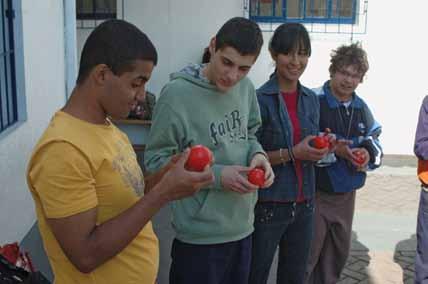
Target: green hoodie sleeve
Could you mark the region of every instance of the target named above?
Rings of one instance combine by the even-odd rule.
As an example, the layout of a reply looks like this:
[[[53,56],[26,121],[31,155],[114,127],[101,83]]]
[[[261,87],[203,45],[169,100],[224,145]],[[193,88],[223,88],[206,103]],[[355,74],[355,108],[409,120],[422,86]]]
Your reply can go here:
[[[185,131],[183,127],[183,123],[180,116],[176,114],[169,104],[162,103],[158,103],[155,108],[149,139],[145,152],[145,163],[146,169],[149,173],[153,173],[157,171],[165,165],[175,153],[182,152],[188,145],[180,143],[181,138]],[[221,175],[224,165],[218,164],[214,164],[212,167],[215,179],[215,183],[210,188],[222,189],[221,180]]]
[[[180,145],[180,137],[184,134],[183,123],[180,123],[180,118],[173,110],[170,105],[160,102],[155,107],[149,138],[146,147],[144,155],[145,165],[148,172],[153,173],[157,171],[165,165],[170,160],[171,156],[184,150],[185,145]]]
[[[265,152],[260,144],[257,139],[256,134],[257,131],[262,124],[259,106],[257,101],[256,94],[254,87],[251,85],[249,92],[249,104],[250,102],[249,110],[248,133],[249,150],[248,153],[248,163],[249,165],[253,157],[257,153],[261,153],[267,156]]]
[[[213,185],[209,188],[222,189],[223,189],[223,187],[221,181],[221,174],[223,170],[224,166],[225,165],[215,164],[212,166],[212,170],[214,175],[215,180]]]

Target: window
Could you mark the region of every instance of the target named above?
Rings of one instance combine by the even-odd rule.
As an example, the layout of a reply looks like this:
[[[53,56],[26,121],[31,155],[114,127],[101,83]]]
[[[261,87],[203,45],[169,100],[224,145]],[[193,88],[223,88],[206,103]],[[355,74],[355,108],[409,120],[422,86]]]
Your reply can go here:
[[[355,24],[356,14],[357,0],[250,0],[250,18],[258,22],[287,22],[318,23],[342,23]]]
[[[16,52],[14,46],[14,27],[13,23],[15,15],[12,5],[12,0],[0,0],[0,9],[1,13],[0,18],[0,133],[14,124],[18,121],[17,96],[15,65],[15,56]]]
[[[116,0],[76,0],[76,4],[77,20],[102,20],[116,18]]]

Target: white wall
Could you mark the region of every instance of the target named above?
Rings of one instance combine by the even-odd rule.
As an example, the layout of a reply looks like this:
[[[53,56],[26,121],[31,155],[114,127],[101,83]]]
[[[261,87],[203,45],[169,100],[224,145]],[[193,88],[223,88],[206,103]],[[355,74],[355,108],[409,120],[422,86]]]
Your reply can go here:
[[[386,154],[411,154],[415,128],[420,102],[428,92],[424,86],[425,75],[423,71],[428,62],[426,54],[428,47],[424,20],[428,2],[416,0],[400,1],[377,1],[369,0],[368,7],[367,30],[363,17],[355,30],[364,34],[311,33],[313,51],[308,68],[302,78],[302,82],[309,87],[319,87],[328,77],[328,69],[331,50],[342,44],[354,41],[361,41],[369,56],[370,69],[364,81],[356,91],[370,104],[376,118],[383,126],[382,143]],[[203,49],[222,24],[231,17],[243,15],[243,0],[190,0],[182,1],[166,0],[162,1],[152,0],[143,1],[133,0],[125,0],[124,19],[132,22],[148,34],[155,44],[159,52],[159,63],[148,87],[157,94],[167,81],[170,73],[179,69],[189,62],[200,61]],[[257,86],[264,82],[273,69],[273,65],[267,50],[269,39],[273,32],[264,32],[265,43],[262,53],[249,75]],[[81,45],[88,31],[81,31],[79,39]],[[308,25],[308,30],[314,30],[313,26]]]
[[[367,29],[365,33],[352,35],[353,41],[361,41],[364,49],[368,52],[370,68],[363,83],[357,88],[357,93],[364,98],[371,108],[376,118],[384,126],[381,140],[385,154],[401,154],[412,155],[415,130],[420,104],[424,96],[428,94],[426,86],[426,74],[424,70],[428,63],[428,57],[425,53],[428,49],[428,40],[426,36],[426,25],[423,14],[428,5],[425,1],[410,0],[405,2],[399,1],[369,1],[368,8]],[[329,78],[328,69],[331,50],[342,44],[349,44],[351,40],[351,34],[341,34],[311,33],[312,45],[313,52],[306,70],[302,78],[302,83],[310,87],[320,86]],[[257,87],[266,79],[266,75],[273,71],[272,61],[267,51],[267,44],[272,33],[265,32],[265,43],[264,50],[250,74]],[[363,31],[364,27],[360,27],[356,30]],[[307,25],[308,30],[311,30],[311,26]]]
[[[164,56],[168,58],[169,66],[169,72],[156,77],[153,83],[156,94],[161,88],[164,80],[169,78],[169,73],[179,70],[185,65],[191,62],[200,61],[202,56],[203,50],[208,45],[211,38],[215,35],[217,31],[226,20],[238,14],[242,16],[242,10],[239,2],[227,0],[219,0],[215,1],[215,7],[213,7],[213,1],[187,0],[186,5],[182,5],[183,1],[179,1],[169,0],[169,35],[167,36],[159,30],[152,34],[157,34],[157,45],[169,48],[160,52],[160,57]],[[148,25],[148,23],[143,23],[142,28]]]
[[[124,19],[131,22],[137,26],[147,34],[156,46],[159,57],[159,62],[149,82],[148,89],[158,94],[163,86],[168,80],[170,73],[179,69],[191,62],[200,61],[204,47],[208,45],[210,39],[227,19],[237,15],[242,16],[243,14],[242,5],[241,1],[221,0],[214,1],[202,0],[188,0],[184,1],[168,0],[159,1],[157,0],[125,0],[123,10]],[[77,29],[78,51],[79,58],[84,41],[91,31],[87,29]],[[122,17],[121,8],[121,1],[118,1],[118,18]]]
[[[54,111],[62,106],[65,101],[63,14],[62,1],[54,0],[35,1],[31,0],[22,0],[22,5],[25,84],[25,91],[28,119],[16,129],[4,137],[0,138],[0,206],[1,210],[0,219],[0,244],[21,240],[32,226],[35,220],[35,212],[32,198],[27,188],[25,176],[26,168],[32,149],[48,123]]]
[[[424,96],[428,95],[426,65],[428,67],[428,39],[426,35],[426,11],[428,7],[428,1],[408,0],[406,1],[371,1],[370,6],[367,38],[363,41],[367,49],[371,66],[367,79],[361,87],[360,92],[372,104],[378,118],[384,126],[384,131],[382,139],[386,153],[401,154],[412,154],[415,129],[420,105]]]

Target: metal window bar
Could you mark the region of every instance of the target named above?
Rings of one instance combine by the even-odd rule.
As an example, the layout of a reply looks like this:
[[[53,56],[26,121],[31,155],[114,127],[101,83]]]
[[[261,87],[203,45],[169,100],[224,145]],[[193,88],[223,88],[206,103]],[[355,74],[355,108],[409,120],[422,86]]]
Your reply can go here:
[[[355,18],[356,10],[356,0],[352,0],[353,11],[351,17],[344,16],[337,12],[337,16],[333,16],[333,9],[332,0],[327,0],[324,8],[325,14],[324,16],[317,16],[314,9],[316,8],[315,1],[313,0],[303,0],[299,3],[301,3],[303,18],[299,19],[292,18],[288,18],[287,11],[287,0],[282,0],[283,11],[282,16],[276,16],[275,13],[276,5],[276,1],[271,0],[271,11],[270,16],[261,16],[260,13],[260,1],[251,1],[249,5],[257,5],[257,9],[252,9],[250,6],[250,11],[256,11],[256,15],[250,13],[250,17],[260,22],[277,22],[296,21],[306,23],[325,23],[332,24],[336,23],[341,24],[354,24],[356,17]],[[340,11],[340,4],[336,8],[337,11]],[[307,8],[309,7],[309,13]],[[342,1],[337,1],[339,3]]]
[[[113,9],[113,7],[109,7],[110,9],[105,10],[101,12],[99,0],[86,0],[91,2],[92,11],[91,12],[87,12],[77,11],[77,19],[84,20],[90,19],[91,20],[100,20],[107,19],[116,18],[116,9]],[[106,6],[110,6],[108,5],[103,5]]]
[[[16,79],[15,76],[14,45],[13,34],[13,25],[14,11],[12,7],[12,0],[1,0],[1,5],[0,9],[1,13],[0,22],[0,87],[0,132],[1,132],[13,124],[18,121],[17,108]]]
[[[326,11],[326,17],[321,18],[312,16],[314,14],[307,15],[307,11],[309,4],[312,9],[313,5],[310,4],[314,0],[301,0],[300,5],[302,14],[302,18],[288,18],[286,5],[288,0],[283,0],[283,17],[264,16],[260,16],[260,0],[254,1],[244,0],[244,14],[260,24],[262,31],[271,32],[280,24],[286,22],[300,22],[308,26],[308,31],[312,33],[343,34],[350,34],[352,39],[354,34],[365,34],[367,31],[367,22],[368,0],[352,0],[352,6],[351,17],[347,17],[340,14],[341,0],[333,12],[332,0],[327,0]],[[256,5],[256,10],[251,6]],[[336,16],[333,16],[334,12],[336,11]],[[361,5],[359,4],[363,1]]]
[[[76,23],[77,29],[93,29],[101,23],[109,19],[115,19],[119,17],[118,12],[118,0],[115,1],[116,5],[114,12],[111,11],[102,13],[102,12],[97,11],[97,0],[85,0],[92,2],[92,13],[81,13],[76,8],[76,17],[77,21]],[[121,14],[121,19],[124,19],[124,0],[121,0],[122,13]],[[77,0],[76,1],[77,4]]]

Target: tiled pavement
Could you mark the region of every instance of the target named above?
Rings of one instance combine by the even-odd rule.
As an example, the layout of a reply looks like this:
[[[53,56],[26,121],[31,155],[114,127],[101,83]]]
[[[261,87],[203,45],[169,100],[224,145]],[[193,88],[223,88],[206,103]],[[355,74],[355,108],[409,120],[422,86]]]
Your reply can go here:
[[[419,184],[415,176],[415,167],[392,167],[384,166],[369,174],[365,187],[359,190],[357,194],[356,209],[353,227],[354,232],[351,253],[339,283],[344,284],[362,283],[369,284],[406,284],[413,283],[413,266],[416,243],[415,239],[416,217],[419,198]],[[166,207],[156,216],[154,224],[160,240],[161,251],[159,284],[168,283],[168,270],[170,262],[169,254],[173,233],[169,221],[169,211]],[[269,284],[275,284],[275,276],[276,262],[272,267]]]
[[[355,233],[353,240],[351,252],[339,284],[364,283],[382,284],[387,283],[413,283],[414,269],[414,260],[416,244],[415,234],[417,210],[418,206],[420,189],[418,181],[415,175],[415,168],[404,167],[394,168],[385,166],[369,174],[365,187],[359,191],[357,195],[356,210],[353,229]]]
[[[351,253],[339,283],[344,284],[358,283],[373,284],[413,284],[414,264],[414,259],[416,243],[415,236],[416,220],[420,191],[418,182],[415,176],[415,161],[398,157],[390,157],[390,160],[384,159],[385,164],[393,165],[394,167],[384,166],[369,174],[365,187],[358,191],[357,195],[356,208],[353,227],[354,232]],[[166,206],[154,217],[154,227],[160,240],[160,267],[158,283],[163,284],[169,283],[168,276],[170,261],[169,254],[174,233],[170,223],[170,209]],[[37,225],[33,226],[35,234],[28,234],[36,238],[27,240],[30,248],[32,243],[38,244],[39,260],[45,263],[43,272],[50,276],[50,269],[42,247]],[[276,263],[274,262],[268,284],[275,284],[275,277]]]

